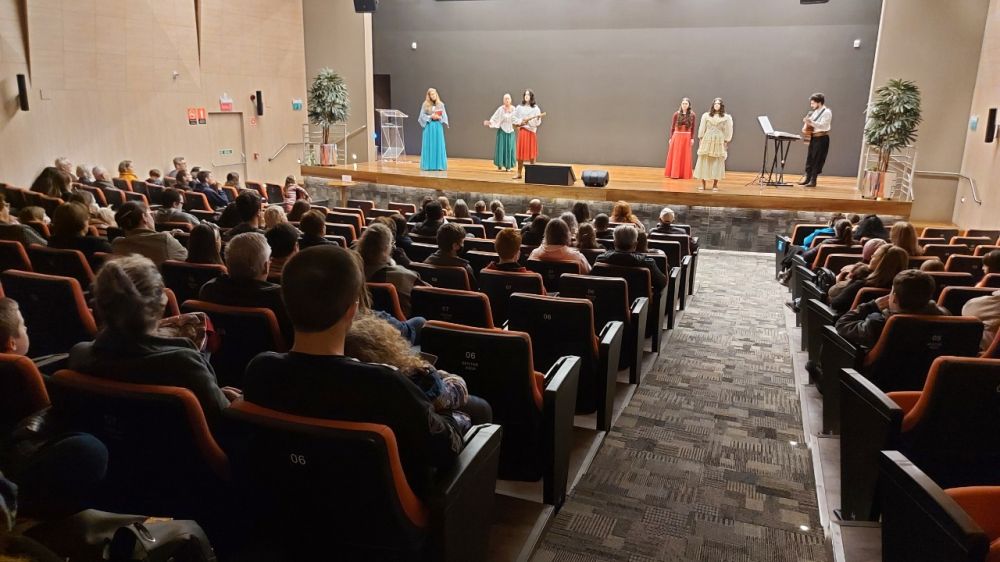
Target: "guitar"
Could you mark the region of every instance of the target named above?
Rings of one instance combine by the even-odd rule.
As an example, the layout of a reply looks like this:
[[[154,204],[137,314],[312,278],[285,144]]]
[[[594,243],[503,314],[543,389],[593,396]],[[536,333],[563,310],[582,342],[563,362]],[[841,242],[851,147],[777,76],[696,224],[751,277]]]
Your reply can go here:
[[[522,127],[526,125],[530,121],[544,117],[547,113],[543,111],[542,113],[527,118],[519,124],[514,124],[514,127]]]
[[[814,128],[812,124],[807,121],[804,125],[802,129],[802,141],[804,144],[808,144],[811,142],[811,138],[814,132]],[[806,114],[805,118],[809,118],[813,111],[811,110]]]

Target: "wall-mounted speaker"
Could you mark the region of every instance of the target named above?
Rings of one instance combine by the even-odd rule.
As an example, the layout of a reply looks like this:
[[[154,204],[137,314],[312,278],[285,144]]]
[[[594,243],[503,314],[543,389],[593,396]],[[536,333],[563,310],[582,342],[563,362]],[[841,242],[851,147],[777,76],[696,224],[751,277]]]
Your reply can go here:
[[[997,108],[991,108],[988,113],[988,117],[985,135],[985,143],[993,143],[996,137],[997,121]]]
[[[378,4],[378,0],[354,0],[355,10],[358,13],[374,13],[376,10]]]
[[[261,117],[264,113],[264,104],[262,96],[262,91],[257,90],[256,93],[256,114]]]
[[[29,111],[29,105],[28,90],[26,82],[26,76],[23,74],[17,74],[18,96],[19,106],[22,111]]]

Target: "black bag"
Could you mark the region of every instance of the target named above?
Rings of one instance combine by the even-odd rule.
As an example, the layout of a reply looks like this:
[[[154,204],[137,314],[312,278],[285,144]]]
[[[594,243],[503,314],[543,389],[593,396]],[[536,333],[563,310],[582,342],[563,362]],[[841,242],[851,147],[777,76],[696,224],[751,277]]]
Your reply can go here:
[[[816,271],[815,284],[825,296],[828,294],[830,289],[837,281],[836,276],[829,270],[825,268],[820,268]]]

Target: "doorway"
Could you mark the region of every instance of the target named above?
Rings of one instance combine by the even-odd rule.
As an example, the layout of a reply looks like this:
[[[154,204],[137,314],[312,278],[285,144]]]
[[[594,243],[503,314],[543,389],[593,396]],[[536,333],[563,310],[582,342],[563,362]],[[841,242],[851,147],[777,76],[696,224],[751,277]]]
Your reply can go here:
[[[243,112],[211,112],[208,118],[208,124],[211,146],[211,169],[217,181],[224,182],[226,175],[231,172],[238,172],[241,178],[241,184],[247,180],[246,167]]]
[[[386,74],[373,74],[373,97],[375,109],[392,109],[391,94],[391,82],[390,75]],[[382,153],[382,139],[380,118],[376,111],[375,120],[375,137],[376,151],[377,159]]]

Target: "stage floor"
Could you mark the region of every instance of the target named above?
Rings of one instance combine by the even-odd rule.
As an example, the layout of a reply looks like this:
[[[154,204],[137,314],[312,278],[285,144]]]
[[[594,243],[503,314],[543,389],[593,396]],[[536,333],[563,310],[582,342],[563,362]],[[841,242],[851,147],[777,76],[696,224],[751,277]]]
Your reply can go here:
[[[301,166],[301,175],[339,180],[344,175],[350,175],[353,181],[391,185],[488,194],[500,194],[595,201],[624,201],[657,204],[801,211],[839,211],[847,213],[875,213],[908,217],[911,209],[911,202],[863,200],[856,189],[856,177],[821,176],[818,188],[760,186],[752,182],[758,174],[745,172],[729,172],[724,180],[719,182],[719,192],[698,191],[699,180],[675,180],[663,177],[662,168],[571,164],[578,178],[584,169],[600,169],[609,171],[610,181],[606,188],[587,188],[579,179],[573,187],[529,184],[513,179],[513,172],[497,171],[490,160],[455,158],[448,159],[449,170],[440,172],[420,171],[418,157],[410,156],[405,162],[370,162],[338,167]],[[801,178],[796,175],[786,175],[786,181],[795,182]]]

